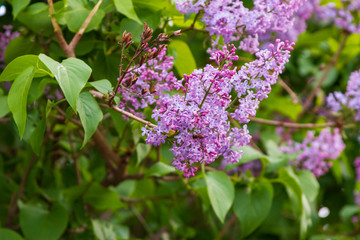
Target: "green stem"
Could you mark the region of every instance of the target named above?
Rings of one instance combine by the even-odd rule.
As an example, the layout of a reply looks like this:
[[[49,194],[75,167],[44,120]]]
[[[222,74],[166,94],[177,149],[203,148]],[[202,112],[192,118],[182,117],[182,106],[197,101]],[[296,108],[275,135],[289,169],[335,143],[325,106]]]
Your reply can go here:
[[[215,80],[210,84],[210,85],[208,89],[205,94],[205,95],[199,107],[201,109],[202,106],[206,99],[206,98],[208,95],[213,84]]]

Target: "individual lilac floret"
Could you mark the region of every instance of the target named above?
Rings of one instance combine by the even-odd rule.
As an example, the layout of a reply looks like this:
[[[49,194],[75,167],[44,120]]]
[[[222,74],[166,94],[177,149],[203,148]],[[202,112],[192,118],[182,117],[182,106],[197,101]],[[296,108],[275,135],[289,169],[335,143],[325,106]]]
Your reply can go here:
[[[229,114],[230,104],[236,102],[231,99],[230,93],[233,89],[238,92],[239,105],[235,106],[237,112],[243,111],[241,118],[237,118],[239,113],[233,116],[242,123],[248,123],[249,115],[254,116],[259,102],[266,97],[270,90],[270,85],[275,83],[278,75],[283,69],[289,57],[289,52],[292,48],[293,44],[279,42],[269,50],[264,50],[256,54],[259,58],[237,72],[236,69],[231,69],[232,61],[239,59],[235,54],[235,48],[232,44],[229,49],[225,47],[213,53],[210,58],[218,64],[217,68],[209,64],[202,69],[196,70],[189,75],[184,75],[184,94],[168,95],[160,95],[156,103],[157,107],[153,111],[153,117],[158,125],[152,129],[143,128],[143,134],[147,136],[146,142],[155,145],[163,144],[167,136],[172,136],[174,140],[171,150],[175,157],[173,161],[175,168],[183,172],[186,177],[193,176],[201,163],[209,164],[221,157],[228,163],[235,163],[241,158],[242,152],[237,148],[248,144],[251,138],[246,124],[239,128],[230,127]]]
[[[337,159],[345,147],[341,137],[340,130],[337,128],[335,128],[332,133],[328,127],[320,132],[319,136],[315,137],[315,131],[308,131],[306,137],[302,143],[292,142],[294,141],[289,141],[287,146],[282,146],[281,149],[284,153],[299,154],[293,164],[299,169],[309,170],[317,177],[324,175],[332,165],[331,160]]]
[[[355,121],[360,121],[360,70],[359,70],[352,73],[348,82],[346,92],[345,94],[338,92],[331,93],[327,98],[327,104],[330,109],[335,112],[341,111],[344,107],[355,110]]]
[[[10,25],[5,25],[4,27],[3,25],[4,32],[0,32],[0,69],[4,69],[5,68],[4,61],[5,50],[9,43],[12,39],[19,36],[20,34],[17,32],[12,32],[12,28],[14,28]]]
[[[154,104],[157,98],[166,91],[177,90],[184,88],[171,71],[173,66],[173,57],[166,56],[166,47],[163,46],[161,52],[156,58],[148,60],[147,62],[140,67],[129,71],[130,73],[123,79],[122,86],[119,90],[121,98],[119,107],[132,113],[139,116],[142,116],[142,110],[150,105]],[[155,47],[152,51],[158,50]],[[135,74],[137,78],[134,78]]]

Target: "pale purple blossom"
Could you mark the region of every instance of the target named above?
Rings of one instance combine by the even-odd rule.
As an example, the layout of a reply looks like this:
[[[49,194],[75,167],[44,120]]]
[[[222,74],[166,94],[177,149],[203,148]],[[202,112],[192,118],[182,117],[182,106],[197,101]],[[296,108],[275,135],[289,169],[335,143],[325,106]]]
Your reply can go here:
[[[120,99],[119,107],[136,115],[143,117],[142,113],[143,109],[155,103],[158,96],[166,91],[177,90],[184,88],[174,75],[172,71],[173,63],[173,57],[166,56],[166,47],[164,47],[156,58],[148,60],[147,62],[138,68],[135,68],[128,73],[123,80],[121,88],[119,89]],[[137,77],[136,83],[131,83],[131,80],[135,74]],[[154,47],[152,51],[157,50]]]
[[[251,138],[246,124],[249,120],[249,116],[255,116],[260,101],[267,97],[279,74],[284,70],[284,66],[290,57],[289,53],[292,49],[293,43],[276,41],[276,45],[271,45],[269,50],[258,51],[256,60],[243,66],[239,71],[231,68],[232,62],[239,59],[235,54],[236,48],[232,44],[228,50],[226,46],[221,50],[213,52],[210,58],[216,62],[217,68],[209,64],[202,69],[198,69],[189,75],[184,75],[183,83],[184,87],[184,94],[178,94],[172,95],[160,94],[156,102],[156,107],[153,111],[152,117],[158,124],[153,129],[143,128],[143,134],[147,136],[146,143],[157,145],[164,143],[167,137],[173,138],[173,145],[170,150],[174,155],[173,164],[175,168],[183,172],[186,177],[193,176],[197,170],[200,164],[209,164],[221,157],[225,163],[236,163],[241,158],[242,152],[239,147],[249,144]],[[243,125],[239,128],[230,127],[229,114]],[[233,89],[237,92],[237,97],[232,99],[230,94]]]
[[[274,32],[285,32],[293,26],[294,20],[294,15],[299,8],[307,1],[305,0],[290,0],[286,1],[280,0],[254,0],[252,9],[244,7],[243,1],[237,0],[218,0],[204,1],[182,0],[177,0],[176,3],[178,10],[183,13],[198,13],[201,9],[203,12],[202,21],[204,21],[207,30],[211,36],[222,36],[224,44],[236,41],[239,41],[239,49],[253,53],[259,51],[259,37],[264,34]],[[213,40],[212,48],[216,47],[219,39],[218,37]],[[215,49],[210,49],[211,53]]]
[[[315,131],[308,131],[306,136],[302,143],[295,142],[290,140],[286,146],[282,146],[281,149],[283,152],[293,154],[299,154],[296,158],[292,163],[299,169],[309,170],[317,177],[324,175],[332,165],[332,162],[330,161],[338,158],[345,147],[341,137],[340,131],[337,127],[331,132],[329,128],[325,128],[320,132],[319,136],[315,136]]]
[[[356,121],[360,121],[360,70],[353,72],[350,76],[347,86],[346,92],[344,94],[340,92],[336,92],[329,94],[329,95],[326,100],[327,100],[327,104],[330,109],[335,112],[338,112],[346,108],[354,110],[355,114],[354,120]]]

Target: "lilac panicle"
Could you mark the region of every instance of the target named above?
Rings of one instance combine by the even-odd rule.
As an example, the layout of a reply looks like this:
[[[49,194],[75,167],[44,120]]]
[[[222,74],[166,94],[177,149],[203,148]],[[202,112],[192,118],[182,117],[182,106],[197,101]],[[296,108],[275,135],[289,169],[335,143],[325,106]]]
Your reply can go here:
[[[335,112],[341,111],[344,107],[355,110],[355,121],[360,121],[360,70],[357,71],[353,72],[350,76],[345,94],[338,92],[331,93],[327,98],[327,104],[330,109]]]
[[[157,106],[153,111],[152,117],[158,124],[153,129],[143,128],[143,134],[147,136],[147,143],[157,145],[164,143],[166,138],[170,135],[174,139],[172,148],[170,150],[174,155],[173,165],[187,177],[194,175],[200,164],[209,164],[221,157],[228,163],[235,163],[241,158],[242,152],[237,148],[248,144],[251,138],[246,124],[238,128],[230,126],[229,115],[229,110],[234,102],[238,102],[235,112],[230,115],[241,123],[249,122],[249,116],[255,116],[256,110],[260,101],[266,97],[279,74],[283,71],[284,67],[290,56],[289,54],[292,49],[293,43],[277,41],[275,46],[271,45],[269,50],[262,50],[256,54],[258,59],[244,66],[239,70],[231,68],[232,62],[239,59],[235,54],[235,46],[224,47],[220,50],[213,52],[210,58],[215,61],[218,67],[208,64],[202,69],[198,69],[189,75],[184,75],[184,94],[178,94],[171,96],[164,94],[160,95],[156,102]],[[231,99],[231,90],[237,91],[237,99]]]
[[[174,75],[172,71],[173,63],[173,57],[166,56],[167,47],[164,47],[156,58],[151,59],[141,66],[130,71],[125,77],[122,82],[122,86],[119,90],[119,92],[121,99],[119,107],[134,114],[142,117],[142,110],[150,105],[154,104],[156,102],[156,98],[165,91],[178,90],[184,88]],[[136,74],[137,79],[135,83],[130,82],[133,78]],[[152,51],[158,50],[155,47]]]
[[[243,6],[243,1],[237,0],[213,0],[209,1],[177,0],[176,2],[177,8],[180,12],[185,13],[193,12],[198,13],[201,9],[204,13],[202,19],[206,26],[206,30],[213,36],[223,36],[223,42],[227,44],[234,41],[239,41],[239,49],[253,53],[259,51],[259,37],[265,33],[278,32],[285,32],[293,26],[294,19],[294,15],[299,8],[307,1],[305,0],[290,0],[286,1],[280,0],[253,0],[254,6],[250,9]],[[213,43],[214,48],[217,44],[219,38],[216,38]]]
[[[245,64],[231,80],[238,95],[239,101],[239,106],[231,116],[242,123],[246,123],[249,122],[249,116],[254,117],[256,113],[256,109],[258,108],[260,101],[267,97],[271,90],[271,85],[275,84],[279,75],[284,69],[285,63],[287,63],[290,57],[290,51],[293,49],[294,43],[284,42],[280,42],[280,40],[276,40],[276,45],[269,44],[269,50],[262,50],[256,53],[257,59],[254,61]]]
[[[337,159],[345,147],[341,137],[340,130],[337,128],[335,128],[332,133],[329,128],[321,130],[320,135],[316,137],[314,131],[308,131],[306,136],[302,143],[294,142],[290,140],[287,146],[282,146],[281,150],[286,153],[297,153],[298,155],[296,159],[293,163],[298,169],[302,169],[311,171],[317,178],[325,174],[332,165],[331,161],[327,161],[330,160]]]

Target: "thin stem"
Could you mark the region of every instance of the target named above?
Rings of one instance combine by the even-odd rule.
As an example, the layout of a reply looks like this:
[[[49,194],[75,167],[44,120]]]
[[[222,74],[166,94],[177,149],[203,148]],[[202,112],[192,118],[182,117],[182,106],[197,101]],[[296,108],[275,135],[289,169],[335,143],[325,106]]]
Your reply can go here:
[[[259,123],[264,124],[286,127],[291,128],[318,128],[331,127],[335,126],[342,125],[342,123],[334,122],[329,122],[321,124],[311,123],[301,123],[285,122],[273,120],[269,120],[260,118],[250,118],[250,121]]]
[[[8,212],[8,216],[7,218],[6,225],[7,227],[11,227],[13,220],[14,217],[18,209],[17,206],[17,200],[23,196],[24,191],[27,180],[32,168],[34,165],[37,159],[37,156],[34,154],[29,162],[29,163],[22,178],[19,189],[17,194],[15,194],[12,196]]]
[[[345,45],[346,40],[348,36],[348,33],[345,33],[345,35],[337,51],[334,55],[324,71],[324,72],[316,86],[314,88],[309,95],[305,103],[304,102],[303,108],[301,112],[298,116],[296,120],[297,121],[303,116],[310,106],[314,98],[322,85],[329,74],[331,70],[334,66],[341,52]]]
[[[190,27],[186,28],[181,30],[181,33],[192,30],[194,30],[194,27],[198,18],[200,14],[201,13],[197,13],[194,19],[192,25],[191,23]]]
[[[143,42],[140,42],[136,50],[135,54],[127,66],[125,70],[121,76],[120,75],[119,81],[118,81],[114,91],[114,94],[110,97],[109,102],[109,106],[112,106],[113,102],[113,100],[115,97],[119,89],[122,82],[122,81],[128,72],[128,71],[130,67],[138,56],[140,55],[142,51],[139,50],[142,43]]]
[[[215,81],[215,78],[210,85],[207,91],[206,92],[204,97],[199,107],[200,110],[202,106],[206,99],[206,98],[210,92],[210,90],[212,86]]]
[[[229,220],[224,226],[216,239],[218,240],[223,239],[224,235],[228,232],[232,225],[236,222],[237,218],[235,214],[233,214]]]
[[[114,105],[110,107],[110,106],[103,104],[98,104],[103,107],[107,107],[112,109],[120,113],[125,116],[135,120],[148,126],[152,128],[156,127],[156,125],[139,117],[138,117],[131,113],[121,109],[119,107],[115,106]],[[96,98],[104,99],[104,95],[101,93],[94,90],[90,90],[90,93]]]
[[[55,16],[55,12],[53,4],[53,0],[48,0],[49,9],[49,13],[50,17],[54,30],[54,32],[62,49],[63,49],[65,53],[68,57],[73,57],[70,55],[73,55],[69,52],[68,47],[69,47],[63,35],[63,33],[61,29],[56,20]]]
[[[48,0],[49,8],[49,12],[52,24],[54,28],[54,32],[58,40],[61,47],[68,58],[71,57],[76,57],[75,52],[75,48],[78,43],[79,42],[91,20],[99,8],[99,7],[103,0],[99,0],[99,1],[92,10],[89,14],[80,28],[71,41],[68,45],[63,35],[63,33],[59,25],[56,20],[54,7],[53,2],[53,0]]]
[[[74,51],[74,50],[76,46],[80,40],[89,24],[94,16],[98,10],[103,0],[99,0],[97,4],[94,7],[85,20],[80,28],[71,41],[69,45],[70,50]]]
[[[278,81],[278,83],[283,87],[285,91],[287,91],[291,98],[293,103],[296,104],[298,103],[298,98],[296,94],[280,77],[279,76]]]

